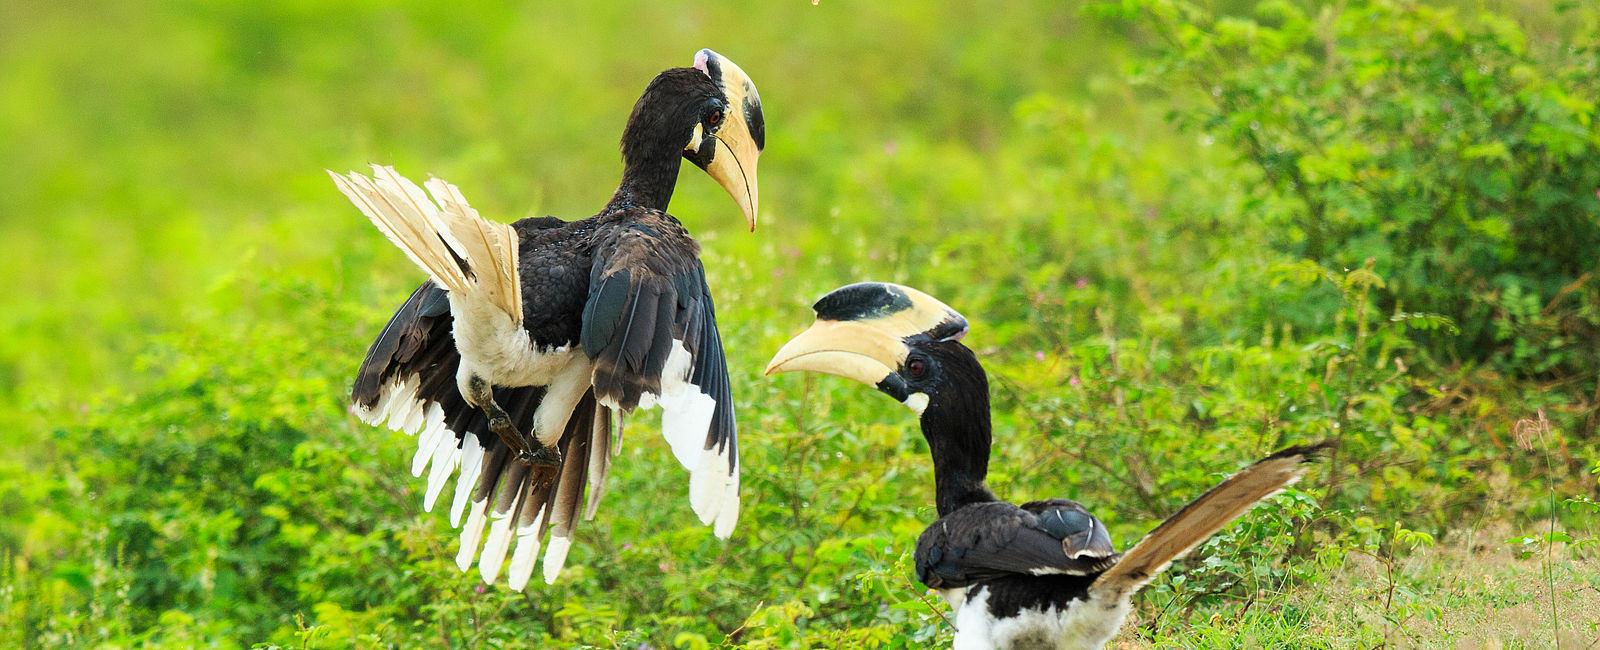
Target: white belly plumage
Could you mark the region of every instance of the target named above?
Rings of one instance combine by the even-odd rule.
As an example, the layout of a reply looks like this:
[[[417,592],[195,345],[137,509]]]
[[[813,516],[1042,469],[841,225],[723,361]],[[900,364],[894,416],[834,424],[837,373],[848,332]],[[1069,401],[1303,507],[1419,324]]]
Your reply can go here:
[[[461,315],[454,319],[453,335],[462,360],[456,376],[463,394],[468,394],[468,379],[474,376],[482,378],[493,386],[546,386],[547,391],[535,412],[532,433],[543,446],[558,443],[573,409],[591,384],[592,364],[578,345],[539,348],[532,341],[526,329],[515,323],[501,311],[482,301],[461,300],[451,296],[452,313]]]
[[[582,356],[579,346],[536,348],[526,330],[494,307],[481,301],[461,300],[451,295],[451,310],[457,316],[454,320],[452,335],[463,360],[463,367],[470,365],[473,372],[495,386],[547,386],[577,357]]]
[[[989,590],[979,588],[976,593],[968,592],[966,601],[957,612],[955,624],[957,630],[953,646],[955,650],[1043,649],[1048,650],[1093,650],[1103,647],[1117,631],[1127,616],[1129,606],[1125,601],[1108,608],[1094,601],[1073,601],[1067,608],[1023,609],[1014,617],[996,618],[988,608]]]

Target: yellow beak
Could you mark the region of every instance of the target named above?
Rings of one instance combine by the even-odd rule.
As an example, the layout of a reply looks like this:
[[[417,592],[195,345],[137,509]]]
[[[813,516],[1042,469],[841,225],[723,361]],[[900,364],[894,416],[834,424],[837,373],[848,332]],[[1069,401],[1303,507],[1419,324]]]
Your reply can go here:
[[[851,379],[875,388],[899,367],[911,350],[902,339],[874,326],[871,322],[817,320],[812,326],[793,338],[780,349],[766,367],[765,374],[770,375],[781,372],[808,371],[827,373]]]
[[[741,68],[728,59],[708,49],[697,52],[694,67],[708,73],[723,90],[728,109],[723,125],[712,135],[717,141],[715,153],[706,170],[735,200],[744,214],[751,231],[755,230],[758,221],[759,191],[757,176],[758,160],[765,142],[765,121],[759,95],[754,84]]]

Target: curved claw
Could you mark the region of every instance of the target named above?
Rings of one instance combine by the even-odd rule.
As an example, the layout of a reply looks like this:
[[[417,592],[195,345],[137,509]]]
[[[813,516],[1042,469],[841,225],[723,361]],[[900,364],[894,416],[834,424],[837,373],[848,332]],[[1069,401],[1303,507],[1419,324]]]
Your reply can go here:
[[[553,446],[547,445],[542,445],[530,453],[524,454],[519,454],[519,460],[529,465],[556,467],[561,467],[563,460],[563,456],[559,450]]]

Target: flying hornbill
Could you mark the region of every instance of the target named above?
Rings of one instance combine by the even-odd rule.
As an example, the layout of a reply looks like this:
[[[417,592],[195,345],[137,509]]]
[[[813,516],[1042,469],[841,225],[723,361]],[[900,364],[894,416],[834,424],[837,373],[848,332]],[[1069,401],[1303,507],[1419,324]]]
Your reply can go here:
[[[916,412],[933,461],[939,518],[920,535],[914,557],[918,579],[942,594],[956,612],[956,648],[1099,648],[1119,629],[1129,610],[1131,596],[1173,561],[1264,499],[1297,480],[1319,445],[1286,448],[1226,479],[1153,530],[1125,554],[1116,554],[1104,524],[1079,503],[1061,498],[1016,505],[1001,501],[985,486],[991,439],[987,375],[973,352],[959,341],[969,330],[965,317],[925,293],[898,285],[868,282],[848,285],[826,295],[815,303],[816,323],[784,345],[767,367],[766,373],[807,370],[838,375],[876,387]]]
[[[621,139],[624,175],[610,202],[593,217],[569,222],[552,217],[526,218],[509,225],[481,219],[454,186],[434,177],[425,184],[433,198],[391,168],[374,165],[373,176],[332,174],[339,189],[430,278],[411,295],[372,344],[357,374],[352,397],[360,419],[419,436],[411,473],[419,477],[431,461],[423,508],[430,511],[454,469],[460,470],[450,514],[453,527],[466,515],[456,564],[467,571],[483,541],[479,567],[483,581],[493,584],[513,540],[517,541],[506,576],[511,589],[523,590],[548,530],[543,577],[553,583],[564,562],[585,490],[584,518],[592,520],[620,433],[614,438],[612,418],[638,407],[663,406],[663,432],[676,458],[691,472],[689,495],[693,510],[721,539],[731,535],[739,509],[736,427],[725,360],[697,243],[667,210],[683,158],[707,172],[735,199],[753,231],[757,220],[757,160],[765,141],[764,115],[755,85],[736,64],[708,49],[698,52],[691,67],[668,69],[652,79],[635,105]]]

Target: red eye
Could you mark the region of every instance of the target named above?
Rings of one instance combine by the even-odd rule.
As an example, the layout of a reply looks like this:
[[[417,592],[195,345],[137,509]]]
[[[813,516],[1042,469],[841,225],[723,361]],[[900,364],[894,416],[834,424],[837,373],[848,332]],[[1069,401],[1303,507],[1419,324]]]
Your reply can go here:
[[[719,110],[715,110],[708,116],[707,121],[709,125],[717,125],[723,120],[723,111]]]
[[[926,370],[925,363],[919,359],[913,359],[908,362],[907,366],[907,370],[911,375],[912,377],[919,378],[925,374]]]

